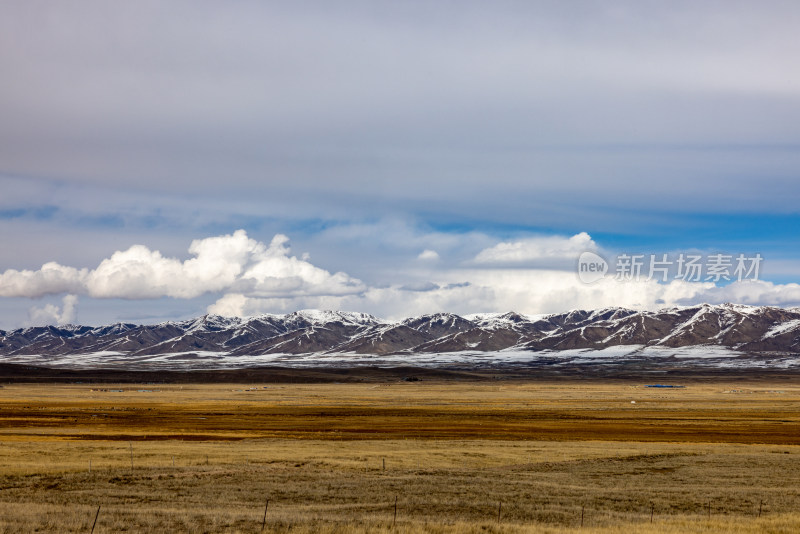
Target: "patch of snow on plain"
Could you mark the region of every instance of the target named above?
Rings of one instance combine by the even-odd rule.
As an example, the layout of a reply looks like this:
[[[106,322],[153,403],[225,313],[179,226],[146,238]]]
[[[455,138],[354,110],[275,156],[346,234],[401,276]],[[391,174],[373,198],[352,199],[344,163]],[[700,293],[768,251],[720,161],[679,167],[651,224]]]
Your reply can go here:
[[[622,361],[638,355],[638,352],[642,349],[643,345],[620,345],[597,349],[577,349],[555,350],[544,350],[533,354],[555,359],[568,361],[572,363],[591,362],[596,363]]]
[[[685,359],[703,359],[726,358],[734,358],[745,355],[744,353],[719,345],[700,345],[674,348],[669,347],[657,346],[646,347],[642,350],[641,354],[645,356],[664,358],[671,357]]]
[[[5,363],[32,365],[52,368],[154,370],[186,370],[235,369],[275,365],[286,367],[331,367],[335,368],[367,366],[385,367],[402,366],[461,368],[494,368],[508,366],[616,365],[628,362],[658,364],[658,360],[669,360],[671,365],[715,367],[726,368],[800,368],[800,358],[795,354],[781,354],[753,356],[720,345],[710,345],[676,348],[657,346],[626,345],[595,349],[581,349],[533,351],[514,348],[488,352],[467,350],[457,352],[380,355],[346,352],[291,354],[287,353],[233,356],[225,352],[200,351],[178,352],[154,355],[135,355],[112,351],[57,356],[17,355],[4,358]]]

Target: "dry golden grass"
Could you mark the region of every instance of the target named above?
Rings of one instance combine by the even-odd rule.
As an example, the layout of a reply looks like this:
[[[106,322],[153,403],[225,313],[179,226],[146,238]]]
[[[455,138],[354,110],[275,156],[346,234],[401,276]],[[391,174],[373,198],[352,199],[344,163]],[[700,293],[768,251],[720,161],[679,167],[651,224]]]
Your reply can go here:
[[[107,386],[107,390],[124,389],[123,393],[92,391],[89,386],[7,387],[0,391],[3,412],[0,421],[0,435],[7,439],[34,439],[40,435],[70,439],[150,440],[163,439],[203,440],[278,437],[313,439],[386,439],[409,438],[440,439],[594,439],[644,441],[723,442],[800,444],[800,390],[792,386],[773,385],[745,388],[735,385],[695,385],[683,390],[648,389],[623,383],[564,385],[560,384],[457,384],[397,383],[389,385],[304,385],[260,386],[252,391],[240,386]],[[141,393],[139,389],[159,389]]]
[[[376,532],[566,532],[579,528],[583,508],[584,532],[800,532],[800,389],[789,384],[692,384],[681,390],[656,390],[619,382],[576,384],[443,384],[425,383],[298,385],[258,385],[257,391],[234,385],[148,386],[101,386],[125,392],[93,391],[90,385],[11,385],[0,390],[0,532],[89,532],[98,504],[102,509],[94,532],[260,532],[266,499],[270,500],[265,532]],[[396,525],[392,528],[395,496],[398,504]]]

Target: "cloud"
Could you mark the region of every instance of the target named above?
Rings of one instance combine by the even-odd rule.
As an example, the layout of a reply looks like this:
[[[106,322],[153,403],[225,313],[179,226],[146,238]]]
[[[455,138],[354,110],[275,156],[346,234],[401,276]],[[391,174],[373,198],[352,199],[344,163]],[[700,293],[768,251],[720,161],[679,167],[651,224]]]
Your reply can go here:
[[[251,299],[242,294],[234,293],[225,295],[207,308],[207,312],[211,314],[234,317],[251,316],[263,312],[253,304],[258,302],[258,299]]]
[[[320,209],[377,214],[402,203],[400,209],[475,214],[491,219],[552,225],[552,217],[564,212],[568,220],[585,205],[639,206],[645,211],[668,204],[708,211],[705,192],[727,197],[727,208],[793,212],[798,194],[789,187],[796,168],[796,145],[772,152],[768,147],[796,141],[800,74],[796,70],[798,6],[785,2],[765,10],[747,2],[725,7],[725,23],[719,23],[719,5],[694,2],[675,6],[643,6],[631,1],[570,6],[560,3],[512,3],[500,10],[476,1],[456,14],[445,4],[410,3],[377,9],[365,2],[334,9],[324,2],[300,3],[239,2],[224,7],[214,2],[136,2],[121,10],[105,2],[81,0],[82,9],[54,3],[46,11],[20,3],[0,4],[0,62],[6,75],[0,87],[0,158],[7,169],[31,177],[54,176],[68,183],[119,188],[122,199],[133,189],[148,197],[189,192],[210,212],[223,196],[246,202],[318,217]],[[603,219],[618,217],[618,210],[604,210]],[[263,32],[263,20],[271,21],[272,32]],[[733,146],[721,157],[718,147]]]
[[[0,274],[0,297],[25,297],[36,298],[48,295],[66,293],[85,293],[89,274],[88,270],[64,266],[54,262],[47,262],[38,271],[26,270],[21,271],[10,269]]]
[[[585,251],[598,251],[597,245],[585,231],[567,238],[562,236],[543,236],[508,242],[502,242],[479,252],[473,260],[473,264],[489,266],[495,265],[504,266],[515,265],[533,267],[550,267],[556,264],[567,265],[572,268],[580,254]]]
[[[249,294],[256,296],[267,297],[314,295],[346,295],[360,292],[366,289],[361,281],[353,278],[342,272],[332,274],[304,260],[289,256],[288,237],[280,234],[275,236],[266,250],[259,250],[254,256],[255,260],[239,278],[234,286],[247,289]]]
[[[447,286],[438,286],[427,291],[401,287],[371,288],[358,295],[334,296],[306,296],[295,298],[255,298],[237,294],[226,294],[206,309],[208,313],[232,316],[249,316],[265,313],[284,313],[307,308],[362,311],[387,319],[398,319],[410,316],[439,311],[452,311],[458,313],[465,313],[476,310],[484,310],[489,303],[494,304],[491,288],[481,287],[472,287],[468,284],[455,284]]]
[[[515,311],[529,314],[562,312],[571,309],[590,309],[618,306],[640,309],[654,309],[695,301],[715,286],[711,283],[693,283],[677,280],[664,285],[652,280],[630,281],[618,281],[608,277],[592,285],[580,283],[575,273],[556,270],[506,268],[449,270],[439,273],[439,280],[428,285],[370,288],[357,295],[286,298],[253,298],[242,295],[226,295],[207,309],[209,313],[244,316],[265,313],[284,312],[307,308],[340,309],[366,312],[388,319],[397,319],[413,315],[442,311],[458,313],[495,312]]]
[[[439,254],[435,251],[430,249],[426,249],[418,255],[417,259],[424,261],[438,261],[440,258]]]
[[[165,257],[159,252],[142,245],[135,245],[123,251],[117,251],[103,261],[93,270],[77,269],[50,262],[37,271],[8,270],[0,275],[0,297],[35,297],[63,293],[81,294],[96,298],[146,299],[165,297],[189,299],[208,293],[232,290],[253,296],[283,297],[309,295],[343,295],[357,293],[365,289],[362,282],[341,272],[333,274],[306,261],[290,255],[287,236],[277,234],[268,245],[249,238],[243,229],[231,234],[192,241],[189,251],[193,258],[185,260]]]
[[[787,306],[800,306],[800,284],[795,283],[779,284],[761,280],[741,280],[720,287],[712,286],[685,302],[690,303],[720,303],[731,302],[754,305]]]
[[[432,282],[421,281],[419,282],[402,285],[399,289],[406,291],[415,291],[422,292],[433,291],[439,289],[440,287],[439,285]]]
[[[78,299],[76,295],[65,295],[62,300],[62,305],[60,308],[56,305],[49,303],[42,307],[32,307],[29,311],[29,318],[30,324],[35,326],[53,324],[61,325],[74,323],[76,315],[76,306]]]
[[[592,284],[581,283],[574,266],[579,251],[602,250],[586,232],[567,236],[537,237],[501,242],[484,248],[463,263],[427,262],[424,266],[407,257],[407,264],[381,270],[373,283],[366,283],[344,272],[332,272],[310,263],[307,256],[292,256],[288,237],[277,233],[268,244],[251,238],[242,229],[234,233],[194,240],[188,248],[188,259],[170,257],[140,244],[113,253],[92,269],[79,269],[50,262],[38,270],[8,270],[0,275],[0,296],[37,298],[48,295],[67,294],[61,307],[53,304],[29,309],[31,322],[68,322],[74,318],[76,294],[98,299],[153,299],[166,297],[200,304],[210,313],[241,316],[316,308],[360,311],[391,319],[438,311],[461,313],[518,311],[531,314],[619,306],[642,310],[704,302],[735,302],[784,306],[800,304],[800,284],[780,284],[750,280],[719,286],[711,282],[619,280],[610,275]]]

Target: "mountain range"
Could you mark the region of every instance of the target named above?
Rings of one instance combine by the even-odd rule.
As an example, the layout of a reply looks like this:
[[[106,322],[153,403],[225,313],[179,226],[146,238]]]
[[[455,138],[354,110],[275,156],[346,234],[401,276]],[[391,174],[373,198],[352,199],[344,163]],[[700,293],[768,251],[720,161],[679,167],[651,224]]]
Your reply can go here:
[[[308,310],[281,315],[263,315],[247,318],[207,315],[190,320],[165,322],[153,325],[119,323],[97,327],[75,325],[34,327],[0,332],[0,355],[7,362],[25,354],[42,358],[90,354],[132,358],[165,355],[212,354],[216,357],[275,355],[307,355],[329,359],[337,355],[410,356],[421,354],[514,352],[519,353],[602,350],[616,347],[729,349],[738,353],[800,355],[800,308],[758,307],[732,304],[704,305],[668,308],[655,311],[639,311],[622,308],[610,308],[531,316],[517,313],[459,315],[448,313],[429,314],[396,321],[386,321],[364,313]]]

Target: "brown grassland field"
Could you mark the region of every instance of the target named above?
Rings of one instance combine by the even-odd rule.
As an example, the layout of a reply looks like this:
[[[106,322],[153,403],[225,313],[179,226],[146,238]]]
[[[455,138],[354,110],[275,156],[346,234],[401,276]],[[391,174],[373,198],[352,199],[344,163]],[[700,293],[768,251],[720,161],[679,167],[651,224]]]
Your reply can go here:
[[[370,381],[363,383],[289,384],[5,384],[0,393],[0,532],[148,532],[451,533],[668,532],[800,532],[800,385],[794,380],[737,381],[733,380],[684,380],[685,389],[645,389],[643,380],[549,381]]]

